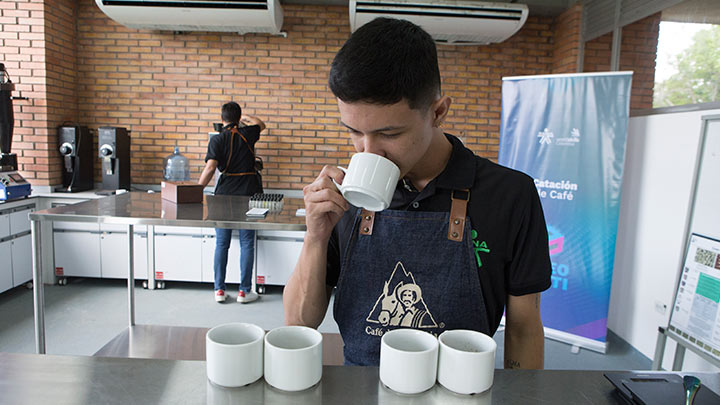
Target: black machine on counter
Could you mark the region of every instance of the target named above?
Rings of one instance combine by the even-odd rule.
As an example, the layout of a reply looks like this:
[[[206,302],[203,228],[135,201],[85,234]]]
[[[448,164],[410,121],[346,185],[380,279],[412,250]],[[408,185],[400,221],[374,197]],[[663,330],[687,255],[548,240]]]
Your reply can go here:
[[[126,128],[118,127],[100,127],[98,143],[99,151],[99,156],[102,161],[102,191],[97,194],[111,194],[120,189],[130,190],[130,138]]]
[[[93,144],[90,130],[85,126],[62,126],[58,128],[58,137],[59,151],[63,158],[62,181],[62,187],[56,188],[55,192],[77,192],[89,190],[94,188],[94,161]]]
[[[0,63],[0,201],[15,199],[29,196],[31,192],[31,186],[18,172],[17,155],[11,152],[12,141],[14,126],[14,114],[12,102],[13,99],[27,99],[22,97],[14,97],[10,94],[15,90],[15,86],[10,79],[9,75],[5,69],[4,64]]]

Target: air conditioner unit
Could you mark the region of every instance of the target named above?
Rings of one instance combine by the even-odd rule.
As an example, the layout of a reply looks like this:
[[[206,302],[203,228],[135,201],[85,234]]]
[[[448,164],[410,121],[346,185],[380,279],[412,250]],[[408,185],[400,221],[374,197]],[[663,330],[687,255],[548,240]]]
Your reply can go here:
[[[141,29],[183,31],[236,32],[240,34],[251,33],[263,33],[280,34],[283,20],[283,12],[278,0],[118,0],[95,0],[97,5],[108,17],[121,24],[130,28]]]
[[[409,20],[427,31],[438,44],[472,45],[502,42],[517,32],[524,24],[528,15],[528,7],[524,4],[442,0],[350,0],[350,23],[352,31],[378,17],[385,17]]]

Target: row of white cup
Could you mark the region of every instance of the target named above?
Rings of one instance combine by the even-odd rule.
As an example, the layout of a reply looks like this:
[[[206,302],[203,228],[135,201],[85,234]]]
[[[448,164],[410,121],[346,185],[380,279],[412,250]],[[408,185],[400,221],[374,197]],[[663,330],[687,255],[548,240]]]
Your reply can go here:
[[[228,323],[211,328],[206,335],[206,358],[208,379],[213,383],[225,387],[238,387],[253,383],[264,376],[267,383],[278,389],[286,391],[300,391],[311,387],[319,382],[322,375],[322,335],[317,330],[300,326],[289,326],[273,329],[267,333],[257,325],[245,323]]]
[[[380,364],[380,381],[394,391],[405,394],[414,394],[423,392],[433,387],[436,381],[449,390],[461,394],[476,394],[488,390],[493,384],[497,343],[490,337],[480,332],[468,330],[449,330],[444,332],[437,338],[432,334],[414,329],[395,329],[384,334],[381,341]]]

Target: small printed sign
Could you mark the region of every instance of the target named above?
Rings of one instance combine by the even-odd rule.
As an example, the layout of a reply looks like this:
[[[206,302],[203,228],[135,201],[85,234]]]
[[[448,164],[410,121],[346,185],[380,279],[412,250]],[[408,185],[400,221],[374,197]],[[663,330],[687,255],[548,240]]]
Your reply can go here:
[[[64,274],[64,268],[62,267],[56,267],[55,270],[55,275],[58,276],[63,276]]]
[[[155,274],[155,279],[158,280],[163,280],[164,276],[164,273],[160,271],[156,271]]]
[[[265,276],[257,276],[256,280],[257,284],[264,284],[265,282]]]

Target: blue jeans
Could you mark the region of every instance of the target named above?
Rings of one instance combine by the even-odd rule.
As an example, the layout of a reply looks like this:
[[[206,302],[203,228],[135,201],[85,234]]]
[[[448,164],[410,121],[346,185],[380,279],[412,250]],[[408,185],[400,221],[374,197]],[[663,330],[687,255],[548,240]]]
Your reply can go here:
[[[232,236],[232,229],[216,228],[216,246],[214,256],[214,290],[220,289],[225,290],[226,288],[225,280],[227,267],[228,253]],[[241,250],[240,260],[241,282],[239,290],[246,292],[251,291],[254,254],[254,244],[255,230],[239,230]]]

